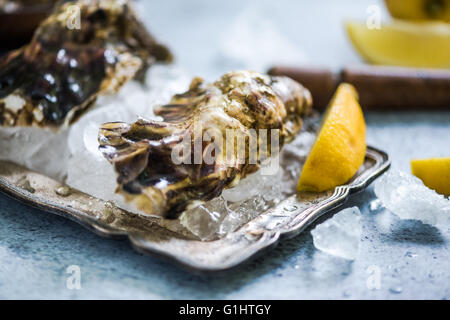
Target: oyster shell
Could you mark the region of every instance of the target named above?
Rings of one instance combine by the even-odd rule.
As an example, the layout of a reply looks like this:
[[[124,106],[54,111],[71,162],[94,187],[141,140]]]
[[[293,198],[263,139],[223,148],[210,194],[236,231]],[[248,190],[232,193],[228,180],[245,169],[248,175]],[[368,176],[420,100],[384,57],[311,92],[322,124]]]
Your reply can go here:
[[[141,119],[132,124],[119,122],[107,123],[102,126],[99,133],[100,152],[113,164],[118,176],[118,190],[127,200],[132,201],[144,212],[169,218],[176,218],[183,210],[202,201],[206,201],[220,195],[223,189],[233,186],[242,178],[259,169],[262,158],[258,157],[256,162],[251,161],[250,143],[253,132],[265,129],[278,131],[278,143],[280,147],[285,143],[291,141],[301,129],[303,116],[310,114],[312,100],[309,91],[296,82],[286,77],[272,77],[254,72],[238,71],[228,73],[212,84],[205,84],[199,77],[193,80],[188,91],[174,96],[169,104],[156,109],[155,114],[161,116],[165,121],[150,121]],[[233,147],[221,147],[216,139],[221,136],[225,137],[230,129],[244,137],[244,158],[239,159],[239,148]],[[175,163],[173,156],[185,142],[188,136],[187,152],[183,151],[181,156],[185,161]],[[204,140],[205,132],[214,132],[214,139]],[[215,150],[213,160],[207,158],[209,150]],[[197,140],[200,139],[200,154],[196,149]],[[268,146],[266,151],[270,154],[272,148]],[[196,155],[200,155],[200,161],[195,160]],[[269,145],[275,143],[268,138]],[[258,134],[257,139],[261,140],[262,136]]]
[[[77,1],[63,1],[57,5],[53,12],[37,29],[30,43],[0,59],[0,126],[30,126],[56,128],[73,123],[81,115],[94,103],[98,95],[116,91],[125,83],[133,78],[140,78],[154,61],[170,61],[172,57],[168,49],[156,42],[136,16],[129,1],[109,0],[81,0]],[[78,19],[74,14],[79,14],[79,29],[67,23],[73,19]]]

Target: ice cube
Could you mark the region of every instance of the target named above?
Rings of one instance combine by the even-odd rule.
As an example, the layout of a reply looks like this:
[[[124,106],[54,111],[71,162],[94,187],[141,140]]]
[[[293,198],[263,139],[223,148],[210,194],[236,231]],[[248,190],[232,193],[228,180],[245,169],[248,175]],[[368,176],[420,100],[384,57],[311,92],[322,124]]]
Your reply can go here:
[[[80,151],[75,154],[72,154],[69,160],[68,171],[68,175],[66,183],[70,186],[97,198],[116,202],[118,200],[122,199],[114,193],[117,186],[116,179],[116,175],[113,168],[107,160],[103,158],[97,157],[88,151]]]
[[[369,208],[370,212],[376,212],[380,210],[383,206],[382,202],[378,199],[374,199],[376,200],[372,200],[369,204]]]
[[[256,195],[246,200],[239,202],[234,203],[230,203],[227,205],[228,213],[222,220],[218,228],[218,236],[224,236],[229,233],[234,231],[244,224],[248,222],[260,214],[264,212],[273,206],[260,195]]]
[[[375,193],[387,209],[402,219],[409,219],[422,221],[424,223],[440,227],[446,224],[450,215],[450,201],[443,196],[438,194],[434,191],[425,186],[421,180],[411,174],[405,172],[394,170],[389,170],[375,185]]]
[[[260,170],[239,181],[237,185],[232,188],[224,190],[222,193],[224,199],[231,202],[240,202],[251,198],[261,194],[267,202],[281,197],[286,188],[284,188],[281,182],[283,179],[283,170],[279,170],[273,175],[264,175],[262,167]],[[264,194],[260,191],[264,188]]]
[[[68,130],[62,130],[59,132],[38,128],[30,127],[14,127],[8,128],[0,127],[0,160],[10,161],[46,175],[59,181],[63,181],[67,171],[68,154],[67,141]]]
[[[218,197],[204,204],[183,213],[180,217],[180,223],[196,236],[203,240],[212,240],[217,238],[218,229],[221,224],[221,222],[228,213],[226,202],[222,197]]]
[[[329,254],[349,260],[354,260],[358,256],[360,239],[362,233],[361,218],[360,210],[356,207],[352,207],[343,210],[334,215],[333,217],[318,225],[311,231],[313,238],[314,246],[318,249]]]
[[[374,220],[375,225],[378,231],[383,234],[388,234],[392,232],[392,228],[395,223],[399,218],[387,210],[383,210],[385,211],[381,211],[375,215]]]
[[[233,202],[239,202],[254,196],[258,193],[258,185],[260,185],[263,178],[258,170],[257,172],[250,175],[246,178],[241,180],[235,187],[228,189],[224,190],[222,193],[223,198],[228,201]]]
[[[311,266],[311,272],[309,276],[318,280],[320,279],[324,281],[336,281],[338,282],[343,281],[346,276],[351,272],[352,268],[352,261],[347,259],[343,259],[340,257],[331,255],[322,251],[318,250],[313,253],[312,257]]]

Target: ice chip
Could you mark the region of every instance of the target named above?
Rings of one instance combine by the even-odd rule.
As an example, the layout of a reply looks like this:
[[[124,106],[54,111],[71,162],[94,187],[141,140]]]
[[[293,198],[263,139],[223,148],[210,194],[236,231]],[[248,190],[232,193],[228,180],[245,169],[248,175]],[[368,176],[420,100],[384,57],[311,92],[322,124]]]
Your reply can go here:
[[[352,267],[352,261],[337,256],[333,256],[324,252],[318,250],[313,253],[311,265],[311,271],[310,276],[316,279],[321,279],[324,281],[342,281],[347,275],[351,273]]]
[[[283,178],[283,170],[277,170],[276,174],[265,175],[262,170],[265,168],[261,168],[260,170],[243,179],[235,186],[229,189],[225,189],[222,193],[224,199],[231,202],[238,202],[246,200],[261,194],[267,202],[282,197],[285,191],[290,192],[285,188],[287,183],[289,187],[289,182],[286,180],[286,184],[282,184]],[[273,183],[275,182],[279,182],[279,184]]]
[[[376,200],[372,200],[369,204],[369,208],[370,212],[375,212],[380,210],[383,206],[382,202],[378,199],[374,199]]]
[[[238,202],[247,199],[256,195],[258,191],[258,186],[262,181],[263,177],[261,175],[259,171],[253,174],[252,174],[246,178],[241,180],[235,187],[228,189],[224,190],[222,193],[223,198],[228,201],[233,202]]]
[[[188,211],[187,211],[180,216],[180,223],[196,236],[203,240],[211,240],[216,239],[217,229],[227,213],[226,203],[220,196],[206,203]]]
[[[374,218],[374,222],[377,229],[380,233],[385,234],[392,232],[392,227],[395,223],[395,221],[399,218],[393,214],[389,211],[387,210],[383,210],[385,211],[379,211]]]
[[[116,185],[116,175],[113,168],[106,159],[104,159],[97,157],[88,151],[81,151],[74,154],[72,154],[69,160],[67,184],[72,187],[100,199],[113,201],[122,199],[121,197],[115,193]]]
[[[402,171],[390,170],[375,184],[375,193],[386,208],[401,219],[409,219],[422,221],[423,223],[435,226],[440,227],[446,224],[450,215],[450,201],[443,196],[438,194],[434,191],[425,186],[421,180],[411,174]]]
[[[331,255],[340,257],[349,260],[355,260],[359,251],[360,238],[362,233],[361,218],[360,210],[356,207],[352,207],[343,210],[334,215],[333,217],[318,225],[311,231],[313,238],[314,246],[318,249]]]
[[[0,160],[10,161],[46,175],[59,181],[63,181],[66,174],[68,157],[69,153],[66,142],[68,133],[66,129],[56,133],[50,130],[31,127],[13,127],[9,128],[0,127]]]
[[[224,217],[219,226],[218,233],[219,236],[223,236],[238,229],[240,226],[254,218],[271,207],[271,206],[262,196],[258,195],[248,199],[244,201],[233,203],[227,204],[228,214]]]

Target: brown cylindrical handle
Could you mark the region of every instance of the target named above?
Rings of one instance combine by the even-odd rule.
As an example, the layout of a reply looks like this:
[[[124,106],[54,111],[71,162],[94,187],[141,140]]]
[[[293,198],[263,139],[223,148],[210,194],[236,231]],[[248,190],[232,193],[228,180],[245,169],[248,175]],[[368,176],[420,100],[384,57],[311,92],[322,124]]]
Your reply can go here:
[[[313,98],[313,105],[315,109],[321,111],[325,109],[329,102],[337,85],[338,79],[337,75],[330,70],[322,68],[295,68],[279,66],[271,68],[268,72],[271,75],[280,75],[287,76],[297,81],[310,90]]]
[[[344,68],[339,75],[335,75],[330,71],[325,69],[279,67],[271,68],[269,73],[273,75],[283,75],[288,76],[300,82],[312,92],[314,106],[318,110],[323,110],[327,105],[338,82],[347,82],[353,84],[358,91],[362,107],[366,110],[395,110],[399,111],[418,110],[450,110],[450,70],[421,69],[392,67],[370,66]]]
[[[350,83],[354,85],[359,93],[360,103],[365,110],[450,110],[450,70],[419,69],[409,68],[387,67],[379,67],[370,66],[366,67],[356,67],[344,69],[341,73],[341,81]]]
[[[52,9],[53,4],[38,4],[36,5],[28,5],[11,12],[5,12],[0,9],[0,39],[2,46],[10,48],[18,47],[30,41],[35,30],[42,21],[48,16]]]

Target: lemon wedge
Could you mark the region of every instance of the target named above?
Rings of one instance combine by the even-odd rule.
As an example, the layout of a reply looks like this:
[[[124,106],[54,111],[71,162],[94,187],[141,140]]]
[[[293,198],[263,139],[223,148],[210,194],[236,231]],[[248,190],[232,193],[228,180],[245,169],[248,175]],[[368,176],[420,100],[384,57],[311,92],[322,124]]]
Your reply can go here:
[[[426,186],[433,189],[437,192],[445,195],[450,196],[450,158],[432,158],[430,159],[411,160],[411,164],[412,174],[421,179]]]
[[[346,23],[347,31],[354,46],[361,55],[364,58],[369,62],[376,64],[431,68],[450,68],[450,24],[448,23],[435,21],[431,22],[407,22],[398,20],[386,25],[382,25],[380,29],[369,29],[365,23],[351,22]]]
[[[337,186],[345,183],[352,178],[363,163],[366,151],[366,126],[361,108],[358,102],[358,95],[354,87],[349,84],[344,83],[339,85],[335,94],[331,101],[325,114],[319,134],[305,163],[301,173],[297,188],[298,191],[308,191],[319,192],[331,189]]]
[[[386,5],[391,15],[396,18],[404,19],[423,20],[434,19],[446,21],[450,21],[450,0],[385,0]]]

